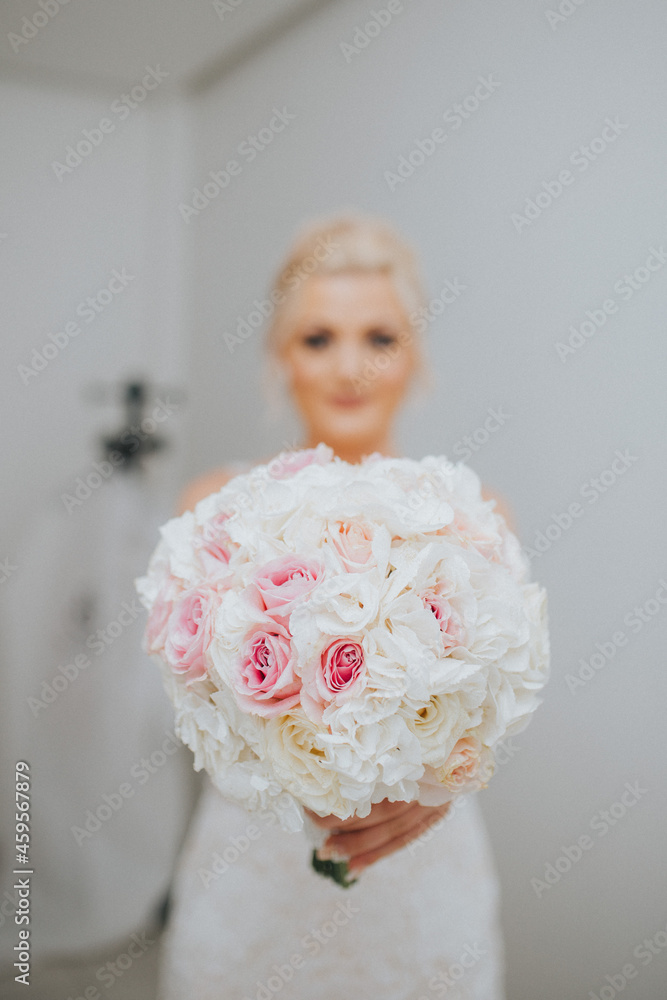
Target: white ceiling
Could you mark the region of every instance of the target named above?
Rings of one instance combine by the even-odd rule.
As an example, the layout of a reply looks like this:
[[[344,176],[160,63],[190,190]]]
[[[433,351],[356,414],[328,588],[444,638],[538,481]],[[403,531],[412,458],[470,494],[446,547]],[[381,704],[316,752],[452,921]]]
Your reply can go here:
[[[125,85],[139,81],[149,66],[159,65],[168,75],[170,87],[199,88],[206,86],[233,65],[316,9],[333,0],[215,0],[120,0],[69,0],[60,7],[59,0],[41,0],[48,11],[58,5],[57,12],[48,17],[38,0],[13,0],[3,3],[0,12],[0,65],[5,73],[38,75],[91,85]],[[22,34],[35,34],[25,43],[11,40],[10,33],[23,38]],[[22,20],[37,21],[37,27]]]

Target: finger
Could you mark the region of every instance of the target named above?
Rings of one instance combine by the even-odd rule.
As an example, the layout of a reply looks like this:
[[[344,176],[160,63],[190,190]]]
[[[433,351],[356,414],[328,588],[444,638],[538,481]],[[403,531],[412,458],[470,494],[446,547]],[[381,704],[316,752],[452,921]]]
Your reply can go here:
[[[403,848],[413,841],[418,839],[425,831],[443,818],[449,810],[449,803],[434,810],[431,815],[423,819],[410,829],[403,832],[392,839],[384,842],[371,849],[356,854],[350,858],[349,866],[350,874],[358,874],[365,868],[383,858]]]
[[[374,825],[361,829],[340,831],[328,837],[324,846],[352,857],[358,854],[374,849],[420,825],[422,807],[415,803],[410,803],[408,809],[402,810],[399,814]]]
[[[321,817],[304,807],[305,811],[317,826],[323,828],[346,830],[363,829],[373,825],[382,823],[387,819],[397,815],[411,808],[416,803],[403,801],[390,802],[386,799],[372,805],[369,815],[362,818],[353,815],[344,821],[332,815]]]
[[[413,807],[415,803],[403,801],[390,802],[386,799],[381,802],[373,804],[369,815],[363,818],[354,816],[347,820],[342,822],[339,821],[340,830],[351,831],[365,829],[373,826],[382,824],[386,821],[406,812]]]
[[[313,823],[317,826],[323,828],[334,828],[341,827],[344,821],[333,815],[321,816],[304,807],[305,811]]]

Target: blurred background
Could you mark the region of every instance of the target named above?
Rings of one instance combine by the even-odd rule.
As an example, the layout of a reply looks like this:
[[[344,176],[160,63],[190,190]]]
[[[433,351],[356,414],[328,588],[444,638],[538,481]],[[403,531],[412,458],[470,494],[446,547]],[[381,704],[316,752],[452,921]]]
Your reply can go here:
[[[262,333],[271,278],[302,221],[346,207],[387,216],[418,249],[430,300],[423,324],[436,388],[408,408],[399,430],[404,454],[461,457],[509,504],[536,578],[548,589],[554,669],[543,706],[481,797],[502,882],[509,999],[664,998],[667,968],[665,739],[667,568],[664,522],[667,259],[667,9],[661,0],[546,0],[491,4],[473,0],[380,0],[371,6],[346,0],[143,0],[6,0],[0,16],[2,325],[4,333],[0,599],[2,663],[1,994],[74,999],[95,983],[106,998],[151,998],[171,874],[199,788],[189,752],[178,747],[158,673],[139,648],[144,619],[133,588],[186,481],[233,459],[257,459],[297,443],[294,415],[269,411],[261,389]],[[14,764],[31,765],[31,987],[15,986]],[[99,985],[96,970],[128,953],[132,962]]]

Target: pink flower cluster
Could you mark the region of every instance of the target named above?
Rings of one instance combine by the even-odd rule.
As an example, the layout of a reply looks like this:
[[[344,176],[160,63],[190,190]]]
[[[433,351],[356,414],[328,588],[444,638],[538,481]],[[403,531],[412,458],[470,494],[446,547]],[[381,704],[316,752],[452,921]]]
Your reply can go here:
[[[227,569],[231,554],[230,539],[223,525],[230,515],[223,512],[212,518],[201,533],[196,535],[194,543],[204,583],[191,587],[184,587],[172,576],[168,576],[163,583],[150,610],[145,632],[147,652],[161,654],[173,671],[183,675],[187,683],[199,679],[206,674],[208,665],[206,654],[212,638],[216,611],[222,594],[232,583]]]
[[[302,702],[319,716],[326,705],[351,688],[364,669],[364,653],[361,644],[352,638],[335,638],[321,651],[316,668],[306,679],[295,675],[289,620],[290,614],[321,580],[324,571],[321,562],[290,554],[276,558],[258,569],[245,593],[245,598],[256,607],[263,619],[247,633],[234,668],[234,686],[239,705],[245,710],[268,718],[281,713]],[[174,672],[183,675],[186,682],[193,682],[206,676],[209,664],[207,653],[214,634],[216,612],[228,582],[220,568],[229,562],[230,552],[223,546],[220,534],[222,521],[212,527],[207,542],[198,545],[212,562],[205,562],[213,580],[205,584],[180,591],[172,577],[163,585],[150,612],[146,630],[147,652],[161,654]],[[358,555],[358,548],[352,545],[351,550]]]

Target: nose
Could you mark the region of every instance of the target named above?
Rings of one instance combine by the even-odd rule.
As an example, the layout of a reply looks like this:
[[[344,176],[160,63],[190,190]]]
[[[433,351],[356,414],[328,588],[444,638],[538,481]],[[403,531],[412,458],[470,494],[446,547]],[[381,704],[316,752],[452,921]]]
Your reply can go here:
[[[340,345],[335,355],[334,363],[335,367],[335,374],[339,377],[346,380],[352,380],[360,376],[363,368],[364,354],[360,345],[348,342]]]

